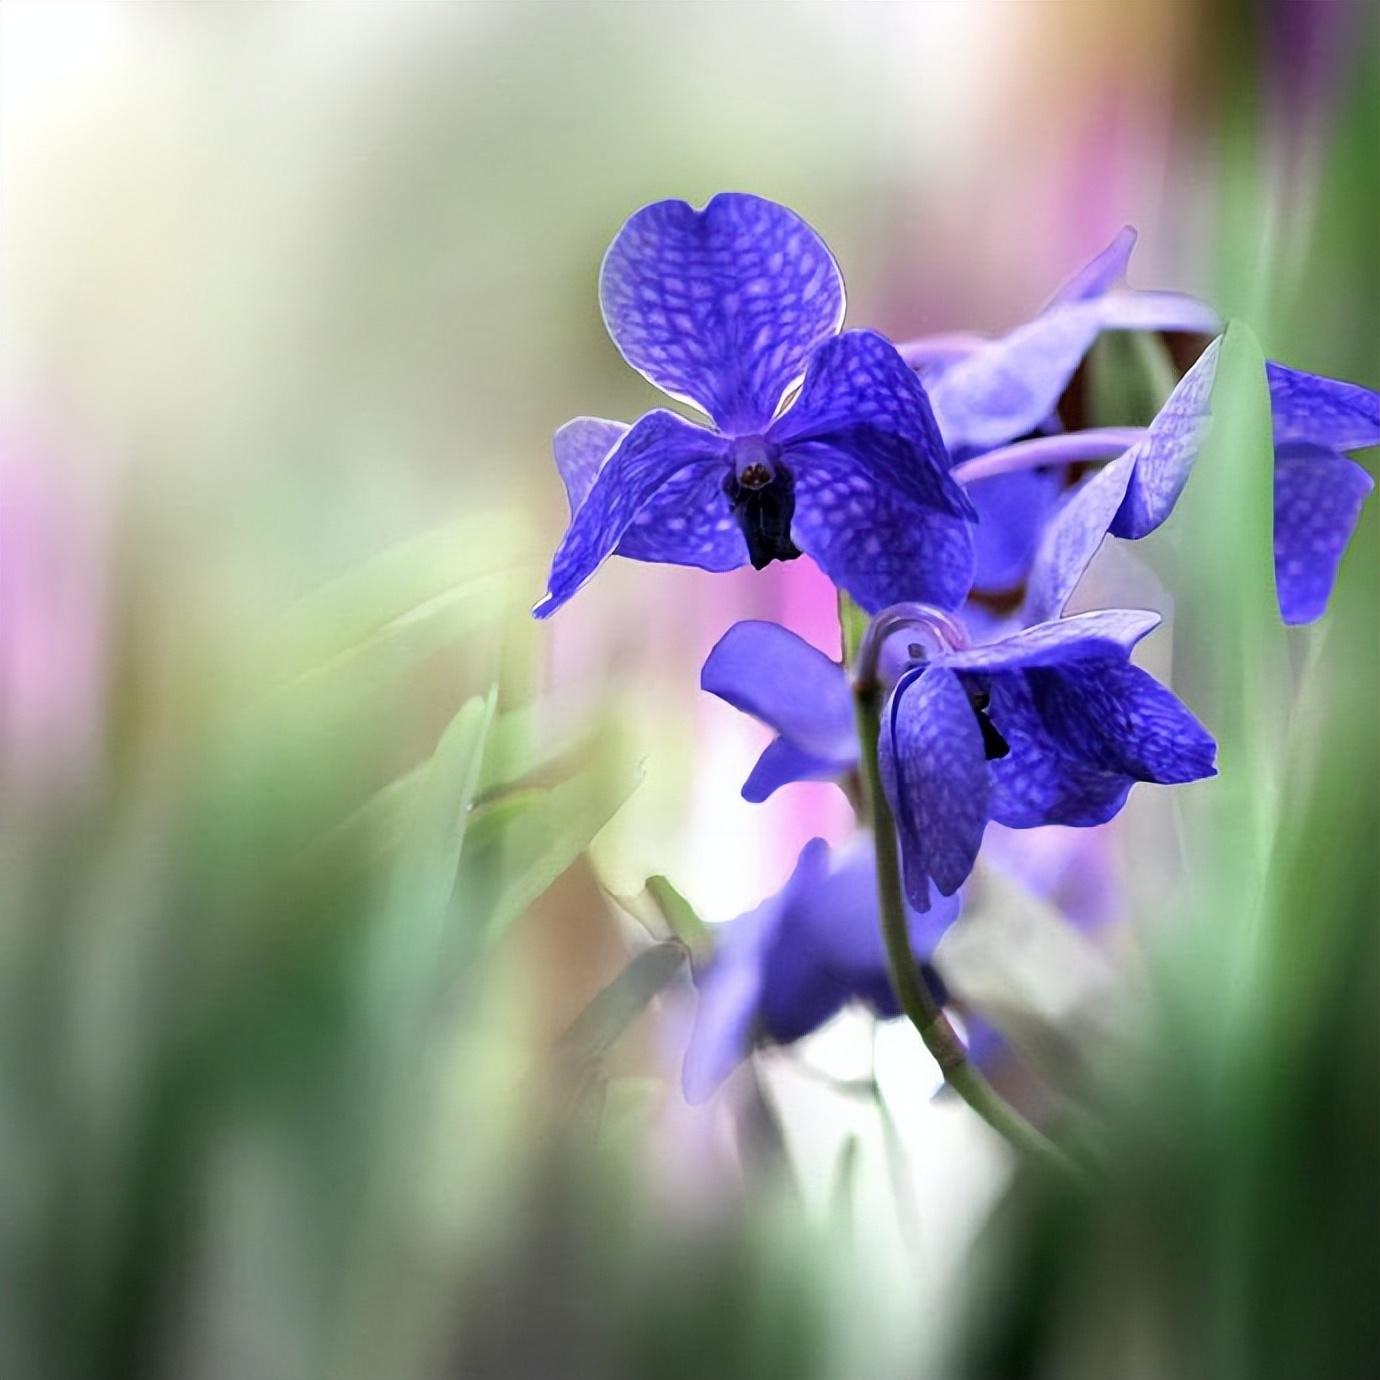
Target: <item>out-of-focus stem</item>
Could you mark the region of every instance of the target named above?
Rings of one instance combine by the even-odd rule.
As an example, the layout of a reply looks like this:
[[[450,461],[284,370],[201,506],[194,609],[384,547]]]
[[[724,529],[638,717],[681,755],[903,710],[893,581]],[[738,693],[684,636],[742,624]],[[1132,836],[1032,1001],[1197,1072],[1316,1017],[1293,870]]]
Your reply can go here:
[[[1111,459],[1138,443],[1148,434],[1146,429],[1137,427],[1108,427],[1034,438],[998,448],[955,465],[951,472],[953,479],[963,484],[1038,467]]]
[[[873,832],[881,922],[892,986],[901,1007],[936,1060],[948,1085],[989,1125],[1022,1152],[1066,1170],[1074,1167],[1062,1151],[997,1094],[968,1058],[967,1052],[943,1011],[925,984],[911,950],[895,827],[880,776],[877,754],[882,694],[874,674],[856,683],[854,696],[863,778]]]

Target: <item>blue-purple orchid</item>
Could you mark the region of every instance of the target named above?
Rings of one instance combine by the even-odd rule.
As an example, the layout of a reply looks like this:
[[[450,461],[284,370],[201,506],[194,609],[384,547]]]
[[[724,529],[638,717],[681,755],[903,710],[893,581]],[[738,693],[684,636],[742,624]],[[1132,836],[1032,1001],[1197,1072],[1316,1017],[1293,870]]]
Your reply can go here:
[[[895,618],[882,655],[899,659],[878,745],[881,770],[900,838],[907,895],[918,911],[929,907],[931,882],[943,896],[952,896],[971,871],[986,824],[992,820],[1019,829],[1051,824],[1094,826],[1116,815],[1136,781],[1176,785],[1214,774],[1215,743],[1171,692],[1128,660],[1132,647],[1159,622],[1157,614],[1113,609],[1037,625],[986,645],[969,646],[957,622],[918,610]],[[750,620],[731,627],[704,663],[701,686],[772,726],[779,735],[763,753],[743,790],[748,799],[762,799],[790,780],[838,778],[857,766],[849,688],[844,668],[782,627]]]
[[[610,554],[719,571],[808,555],[864,608],[875,610],[905,597],[953,608],[966,595],[973,571],[972,505],[949,475],[950,461],[920,381],[889,341],[871,330],[842,331],[845,289],[837,266],[821,238],[793,211],[754,196],[725,192],[697,211],[681,200],[656,203],[634,213],[604,257],[599,294],[609,335],[628,363],[671,396],[702,409],[713,424],[702,426],[658,408],[631,425],[586,417],[570,422],[555,435],[555,454],[571,506],[571,522],[553,560],[546,596],[533,612],[545,618],[566,602]]]
[[[1361,386],[1266,363],[1271,404],[1274,451],[1274,549],[1277,598],[1284,623],[1297,625],[1315,620],[1325,611],[1343,554],[1374,481],[1346,452],[1380,445],[1380,394]],[[1026,615],[1039,620],[1057,616],[1107,534],[1129,539],[1143,538],[1167,520],[1187,482],[1207,430],[1219,342],[1214,340],[1185,375],[1147,430],[1125,434],[1133,443],[1070,496],[1044,531],[1026,597]],[[1032,443],[1046,462],[1089,458],[1089,434]],[[974,462],[999,470],[1003,462],[997,454]]]
[[[834,856],[821,838],[807,843],[786,886],[756,908],[721,927],[712,960],[697,978],[699,1002],[683,1069],[683,1085],[688,1101],[706,1100],[761,1039],[787,1045],[815,1031],[852,1001],[862,1003],[885,1019],[900,1014],[890,983],[880,927],[874,859],[870,847],[861,842]],[[939,1003],[947,999],[944,987],[929,960],[940,938],[959,913],[956,897],[922,915],[912,911],[909,920],[912,947],[923,978]]]

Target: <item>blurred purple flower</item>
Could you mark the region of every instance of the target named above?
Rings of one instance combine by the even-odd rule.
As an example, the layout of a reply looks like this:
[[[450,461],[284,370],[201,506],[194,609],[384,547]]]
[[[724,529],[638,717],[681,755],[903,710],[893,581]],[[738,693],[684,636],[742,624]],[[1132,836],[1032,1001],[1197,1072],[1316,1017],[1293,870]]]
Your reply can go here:
[[[614,343],[632,366],[671,396],[701,408],[713,422],[705,427],[658,408],[631,425],[579,417],[555,433],[554,450],[571,506],[571,522],[553,560],[547,594],[533,612],[545,618],[566,602],[610,554],[721,571],[809,554],[833,581],[869,610],[908,597],[951,608],[965,597],[972,573],[971,504],[949,475],[950,462],[921,383],[888,340],[872,331],[841,332],[845,296],[839,270],[821,238],[793,211],[754,196],[725,192],[699,212],[679,200],[648,205],[628,219],[605,256],[599,288],[605,321]],[[783,412],[780,405],[803,375],[800,393]]]
[[[787,1044],[812,1033],[851,1002],[861,1002],[886,1019],[900,1014],[891,987],[880,926],[874,860],[871,848],[862,842],[833,857],[823,839],[814,839],[803,848],[793,874],[781,891],[721,928],[712,960],[698,976],[699,1002],[683,1069],[683,1087],[688,1101],[701,1102],[710,1096],[760,1039]],[[957,916],[960,902],[955,897],[924,914],[910,913],[911,946],[924,979],[941,1003],[947,999],[943,984],[928,961],[941,936]]]
[[[1354,384],[1298,371],[1267,361],[1274,444],[1274,553],[1277,596],[1282,618],[1288,624],[1308,623],[1325,611],[1343,554],[1374,481],[1346,452],[1380,445],[1380,394]],[[1027,595],[1027,614],[1040,620],[1057,617],[1108,532],[1130,540],[1146,536],[1166,520],[1186,485],[1206,432],[1219,343],[1214,340],[1180,382],[1142,438],[1083,485],[1064,505],[1043,535]]]
[[[1120,289],[1136,239],[1135,230],[1126,226],[1101,253],[1070,279],[1032,320],[995,339],[958,335],[922,338],[899,347],[924,379],[942,437],[957,460],[1055,425],[1055,408],[1081,362],[1101,331],[1113,330],[1173,331],[1214,333],[1221,327],[1218,316],[1201,302],[1184,294]]]

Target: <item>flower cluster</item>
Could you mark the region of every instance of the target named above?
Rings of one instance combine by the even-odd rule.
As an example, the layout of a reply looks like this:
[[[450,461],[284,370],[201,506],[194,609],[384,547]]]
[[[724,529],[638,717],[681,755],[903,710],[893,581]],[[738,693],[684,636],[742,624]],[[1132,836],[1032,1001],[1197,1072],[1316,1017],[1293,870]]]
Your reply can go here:
[[[690,1096],[707,1096],[758,1038],[793,1042],[855,999],[888,1016],[906,987],[937,1009],[949,999],[932,959],[938,939],[955,918],[989,823],[1016,830],[1105,824],[1121,809],[1134,783],[1184,784],[1214,775],[1214,739],[1170,690],[1132,662],[1133,649],[1159,622],[1156,614],[1114,607],[1066,617],[1067,603],[1105,539],[1139,540],[1165,522],[1189,479],[1209,423],[1221,322],[1193,297],[1123,287],[1135,235],[1126,229],[1030,321],[995,339],[957,333],[895,345],[873,330],[845,330],[843,277],[822,239],[792,211],[752,195],[720,194],[699,211],[680,201],[659,202],[633,214],[606,253],[599,288],[605,323],[623,358],[667,394],[704,412],[704,424],[658,408],[631,424],[579,417],[556,432],[555,455],[572,511],[537,616],[551,615],[612,555],[721,571],[808,556],[872,619],[852,666],[838,663],[777,624],[744,621],[728,629],[703,665],[702,687],[769,725],[777,734],[748,775],[742,793],[757,802],[795,780],[877,783],[863,820],[875,834],[833,858],[819,839],[808,845],[784,890],[723,929],[717,954],[701,975],[702,1001],[684,1075]],[[1284,622],[1308,622],[1324,613],[1345,547],[1373,481],[1348,453],[1380,443],[1380,394],[1269,362],[1266,374],[1273,415],[1276,590]],[[1149,426],[1066,430],[1059,402],[1102,331],[1165,332],[1200,342],[1199,354]],[[905,911],[883,941],[898,845]],[[914,971],[898,971],[895,942],[909,944]]]

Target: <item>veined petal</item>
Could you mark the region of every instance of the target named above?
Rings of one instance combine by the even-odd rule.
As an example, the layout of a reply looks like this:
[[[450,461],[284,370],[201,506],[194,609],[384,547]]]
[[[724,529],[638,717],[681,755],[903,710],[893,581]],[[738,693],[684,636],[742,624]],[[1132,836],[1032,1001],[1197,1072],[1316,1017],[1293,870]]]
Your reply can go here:
[[[636,516],[668,482],[692,468],[723,464],[727,445],[724,439],[669,412],[659,410],[647,414],[636,423],[602,465],[584,501],[576,511],[553,560],[546,597],[532,610],[537,617],[547,617],[567,601],[613,551]]]
[[[956,671],[988,673],[1067,665],[1067,663],[1112,655],[1123,655],[1160,622],[1159,614],[1150,611],[1113,609],[1096,611],[1037,625],[1000,641],[951,652],[935,658],[933,663]]]
[[[1033,703],[1050,734],[1061,742],[1066,751],[1089,765],[1110,772],[1119,772],[1136,780],[1176,785],[1214,775],[1215,741],[1174,694],[1148,674],[1122,658],[1107,658],[1059,667],[1032,670],[1028,677]]]
[[[972,516],[971,505],[958,485],[946,477],[951,464],[922,383],[888,339],[873,331],[855,329],[826,342],[812,355],[798,399],[772,426],[769,439],[787,449],[808,441],[846,449],[857,443],[855,438],[883,434],[909,444],[914,453],[907,470],[912,497],[957,516]]]
[[[797,442],[787,454],[795,479],[796,505],[791,533],[797,546],[815,560],[837,587],[844,589],[866,610],[873,613],[892,603],[913,599],[951,610],[960,604],[971,586],[974,557],[972,525],[915,496],[920,481],[912,445],[902,439],[859,426],[835,443]]]
[[[722,464],[712,463],[692,467],[671,478],[637,513],[614,549],[617,555],[646,562],[683,565],[718,572],[736,569],[748,561],[748,549],[722,487],[726,471]]]
[[[879,766],[898,830],[907,896],[918,911],[930,908],[929,881],[944,895],[952,895],[970,874],[987,820],[988,777],[982,730],[967,694],[957,676],[939,666],[902,677],[888,702],[879,743]]]
[[[1129,451],[1094,475],[1069,497],[1046,528],[1030,568],[1022,622],[1033,624],[1058,619],[1077,585],[1101,545],[1122,502],[1137,458]]]
[[[1380,394],[1359,385],[1295,370],[1268,360],[1266,368],[1270,391],[1275,446],[1298,442],[1324,446],[1340,452],[1380,445]]]
[[[1303,624],[1320,617],[1326,608],[1344,551],[1375,482],[1360,465],[1325,448],[1294,445],[1282,448],[1277,455],[1274,476],[1274,555],[1277,595],[1281,614],[1286,624]]]
[[[845,672],[839,664],[789,630],[770,621],[746,620],[731,626],[711,651],[701,670],[701,687],[777,730],[793,746],[816,757],[849,762],[857,759],[851,695]]]
[[[579,417],[567,422],[553,434],[553,449],[556,466],[564,484],[572,516],[584,502],[603,462],[630,429],[626,424],[599,418]]]
[[[1013,828],[1029,828],[1047,824],[1089,826],[1103,823],[1119,812],[1133,783],[1124,773],[1104,770],[1071,754],[1050,731],[1036,708],[1026,676],[1022,674],[996,675],[990,679],[988,715],[1010,747],[1007,756],[988,762],[990,782],[989,814],[993,820]]]
[[[1156,529],[1169,515],[1184,488],[1206,431],[1220,339],[1212,342],[1177,385],[1149,427],[1147,436],[1126,454],[1133,467],[1124,499],[1109,529],[1114,535],[1135,540]]]
[[[821,238],[795,212],[760,197],[723,192],[698,211],[683,201],[669,200],[646,206],[629,218],[611,244],[601,269],[600,296],[605,321],[614,343],[628,363],[669,394],[702,407],[727,433],[739,435],[765,431],[785,390],[801,376],[812,349],[839,330],[844,316],[844,285],[836,264]]]

